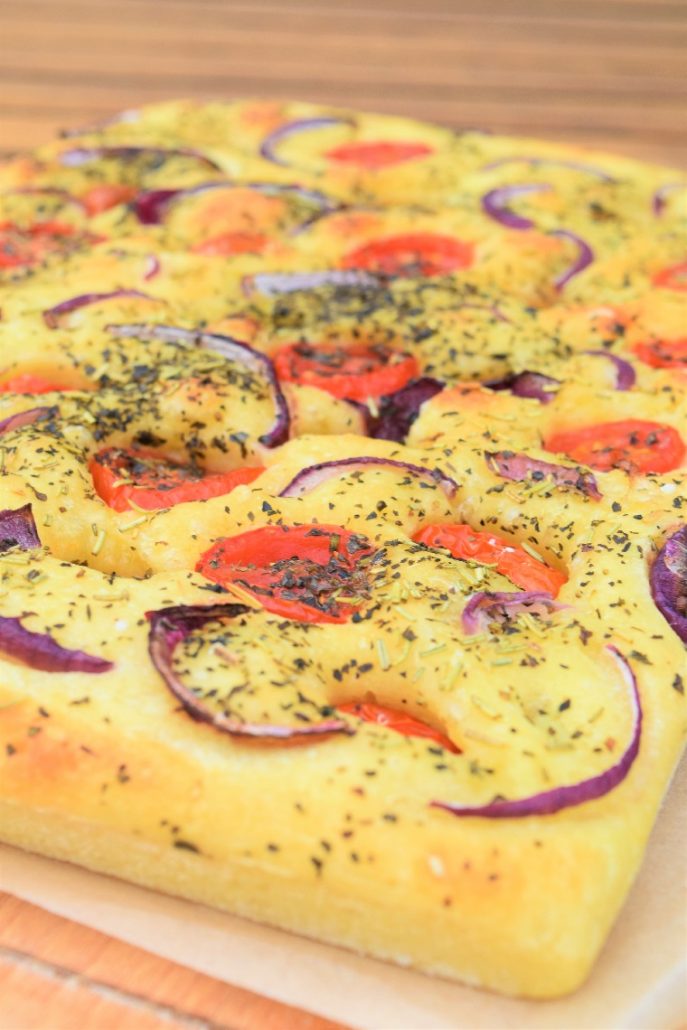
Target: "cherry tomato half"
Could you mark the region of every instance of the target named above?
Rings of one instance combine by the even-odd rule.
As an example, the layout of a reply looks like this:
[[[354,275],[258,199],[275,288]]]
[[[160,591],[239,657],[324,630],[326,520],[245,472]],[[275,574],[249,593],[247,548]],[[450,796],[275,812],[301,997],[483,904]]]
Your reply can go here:
[[[47,221],[24,229],[11,223],[0,224],[0,269],[30,266],[38,263],[51,253],[59,253],[76,244],[79,240],[76,231],[72,226],[54,221]],[[90,239],[86,235],[83,240]]]
[[[338,623],[347,621],[361,606],[368,592],[369,583],[365,560],[374,552],[367,538],[340,527],[324,525],[299,526],[266,526],[219,540],[199,559],[195,569],[212,581],[225,585],[235,583],[252,594],[267,611],[286,618],[300,621]]]
[[[669,289],[680,292],[687,292],[687,262],[683,262],[667,267],[654,274],[652,278],[652,283],[655,287]]]
[[[138,192],[137,187],[120,184],[101,184],[92,187],[79,198],[89,216],[94,216],[123,203],[130,201]]]
[[[562,453],[579,462],[599,471],[621,469],[630,474],[663,473],[668,472],[680,466],[684,460],[686,449],[683,440],[673,427],[660,423],[635,419],[619,421],[588,426],[555,433],[545,441],[545,447],[550,451]]]
[[[425,143],[408,141],[360,141],[343,144],[326,152],[325,157],[337,162],[357,165],[371,171],[427,156],[433,152],[433,148]]]
[[[419,366],[416,358],[409,354],[396,351],[382,344],[353,344],[346,346],[326,343],[314,345],[302,342],[285,345],[274,356],[275,369],[279,378],[284,381],[317,387],[339,398],[364,402],[371,397],[379,397],[399,390],[418,374]]]
[[[645,363],[655,368],[682,368],[687,370],[687,336],[673,340],[656,340],[635,344],[632,349],[637,356]]]
[[[56,391],[63,391],[67,388],[63,385],[50,380],[38,374],[26,372],[18,374],[7,380],[0,382],[0,393],[33,394],[39,394]]]
[[[555,597],[567,579],[563,573],[539,561],[524,550],[506,539],[488,531],[476,531],[466,524],[432,525],[425,527],[414,535],[414,540],[427,546],[447,549],[456,558],[494,566],[497,572],[505,576],[523,590],[544,591]]]
[[[396,235],[370,241],[355,248],[344,257],[341,263],[343,268],[364,270],[384,276],[425,277],[444,275],[458,269],[470,267],[474,259],[474,246],[451,236],[426,232]]]
[[[239,485],[250,483],[263,471],[263,467],[241,467],[226,472],[210,473],[191,465],[181,465],[148,452],[111,447],[101,450],[90,459],[89,466],[96,491],[109,507],[121,512],[131,509],[130,501],[138,507],[148,510],[168,508],[180,503],[203,500],[227,494]]]
[[[437,743],[443,748],[454,753],[460,753],[460,749],[444,734],[423,722],[414,718],[406,713],[371,702],[354,702],[337,706],[338,711],[356,716],[366,722],[380,725],[406,736],[424,738]]]

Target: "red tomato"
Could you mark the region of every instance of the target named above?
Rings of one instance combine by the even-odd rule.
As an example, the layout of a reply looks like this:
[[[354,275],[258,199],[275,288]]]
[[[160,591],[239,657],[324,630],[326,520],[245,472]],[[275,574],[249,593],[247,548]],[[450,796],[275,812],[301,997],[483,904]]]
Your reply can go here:
[[[125,203],[132,199],[138,191],[137,187],[118,184],[102,184],[91,187],[80,199],[90,217],[110,209],[118,204]]]
[[[260,254],[269,241],[264,235],[241,232],[227,232],[207,239],[195,244],[190,248],[192,253],[200,254],[208,256],[231,256],[237,254],[251,253]]]
[[[60,384],[58,384],[38,374],[30,373],[21,373],[1,383],[0,384],[0,393],[34,394],[38,394],[56,391],[63,391],[70,388]]]
[[[417,359],[412,355],[394,350],[382,344],[355,343],[348,346],[326,343],[315,346],[302,342],[283,346],[274,357],[275,370],[281,380],[320,388],[339,398],[364,402],[371,397],[378,397],[395,392],[417,376],[419,369]]]
[[[656,340],[635,344],[633,348],[634,353],[645,363],[655,368],[682,368],[687,370],[687,337],[673,340]]]
[[[339,711],[356,716],[364,721],[381,725],[406,736],[425,738],[438,743],[441,747],[454,753],[460,753],[460,749],[447,737],[437,730],[403,712],[371,702],[355,702],[337,706]]]
[[[680,292],[687,292],[687,262],[683,262],[667,267],[654,274],[652,278],[652,284],[656,287],[670,289]]]
[[[574,460],[600,471],[607,471],[617,468],[632,474],[661,473],[668,472],[680,466],[684,459],[686,450],[685,445],[678,432],[672,427],[656,422],[633,419],[593,425],[555,433],[544,444],[548,450],[565,454]]]
[[[251,482],[263,471],[263,467],[240,467],[227,472],[210,473],[189,465],[180,465],[146,451],[128,450],[113,447],[101,450],[90,459],[89,467],[97,494],[114,510],[122,512],[130,509],[130,501],[138,507],[148,510],[168,508],[180,503],[207,499],[227,494],[237,486]]]
[[[346,255],[341,262],[342,268],[359,269],[387,276],[435,276],[447,274],[457,269],[469,267],[474,259],[474,245],[446,235],[425,232],[403,234],[377,239],[357,247]]]
[[[69,242],[74,242],[76,231],[72,226],[53,221],[49,221],[22,228],[11,223],[0,224],[0,269],[29,266],[39,262],[50,253],[65,249]]]
[[[476,531],[466,524],[430,525],[417,532],[412,538],[417,542],[433,547],[445,548],[456,558],[494,566],[496,571],[510,579],[516,586],[529,591],[545,591],[555,597],[567,579],[565,574],[541,562],[516,545],[501,537],[488,531]]]
[[[359,563],[372,554],[372,546],[366,538],[340,527],[327,525],[267,526],[219,540],[198,560],[196,570],[215,582],[222,584],[236,583],[256,597],[267,611],[286,618],[300,621],[338,623],[347,621],[361,606],[368,589],[367,573]]]
[[[433,148],[423,142],[401,141],[359,141],[340,145],[326,152],[325,157],[334,161],[358,165],[367,170],[375,170],[429,155],[433,152]]]

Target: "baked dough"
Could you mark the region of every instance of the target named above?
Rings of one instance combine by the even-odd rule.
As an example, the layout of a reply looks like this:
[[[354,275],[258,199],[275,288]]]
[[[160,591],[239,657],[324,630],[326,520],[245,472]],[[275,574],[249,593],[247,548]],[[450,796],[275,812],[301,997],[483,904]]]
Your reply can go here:
[[[199,104],[177,101],[132,112],[0,167],[0,839],[19,846],[356,950],[507,994],[552,998],[576,988],[588,974],[633,881],[685,737],[687,347],[685,340],[685,194],[674,171],[558,145],[446,129],[382,116],[263,101]],[[133,448],[149,476],[157,458],[191,469],[196,481],[250,467],[256,474],[210,499],[114,506],[93,483],[98,462]],[[293,533],[287,588],[312,552],[308,533],[325,538],[332,554],[324,586],[293,586],[280,613],[249,573],[225,578],[225,541],[258,533],[254,561],[273,539]],[[398,390],[335,393],[336,364],[357,347],[367,348],[386,378],[405,361],[415,370]],[[518,595],[512,564],[453,552],[440,527],[503,539],[522,567],[557,587]],[[365,708],[396,712],[391,725],[369,720]],[[595,427],[596,443],[580,444],[579,427]],[[136,483],[137,465],[111,491]],[[397,713],[417,721],[404,732]]]

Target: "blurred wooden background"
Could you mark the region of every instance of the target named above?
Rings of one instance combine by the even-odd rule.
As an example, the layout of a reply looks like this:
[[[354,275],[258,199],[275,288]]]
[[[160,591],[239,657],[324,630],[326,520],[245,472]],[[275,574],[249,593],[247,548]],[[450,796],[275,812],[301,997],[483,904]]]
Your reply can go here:
[[[6,152],[47,139],[60,127],[87,122],[122,108],[174,96],[221,97],[264,95],[309,99],[433,119],[452,126],[483,126],[494,130],[579,141],[674,164],[687,164],[687,106],[685,100],[687,0],[107,0],[0,0],[0,150]]]

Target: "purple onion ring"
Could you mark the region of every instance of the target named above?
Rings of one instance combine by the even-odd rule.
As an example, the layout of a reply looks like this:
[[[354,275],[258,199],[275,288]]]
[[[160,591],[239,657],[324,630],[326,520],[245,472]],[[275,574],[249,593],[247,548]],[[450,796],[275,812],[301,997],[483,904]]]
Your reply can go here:
[[[562,291],[571,279],[576,276],[589,266],[594,260],[594,253],[591,247],[578,235],[566,229],[550,230],[549,235],[568,240],[576,244],[578,251],[575,261],[562,273],[554,279],[553,284],[558,292]]]
[[[503,478],[516,482],[529,480],[540,481],[550,477],[554,486],[574,489],[595,500],[599,500],[602,496],[593,473],[574,467],[569,467],[533,458],[526,454],[508,451],[486,452],[485,457],[487,464],[491,471]]]
[[[334,288],[375,288],[379,286],[379,278],[365,271],[336,269],[331,270],[311,272],[259,273],[245,277],[242,281],[242,289],[245,296],[252,297],[256,293],[269,298],[295,292],[314,290],[330,286]]]
[[[60,164],[67,167],[79,167],[93,161],[110,158],[118,159],[124,161],[132,161],[147,155],[164,158],[179,156],[193,158],[215,170],[222,171],[221,166],[201,152],[193,148],[167,148],[152,146],[134,146],[130,145],[116,146],[96,146],[73,147],[62,152],[58,159]]]
[[[332,718],[316,723],[293,726],[248,723],[220,712],[212,712],[191,688],[185,686],[174,668],[173,659],[175,649],[195,630],[199,630],[210,621],[235,618],[251,611],[246,605],[229,603],[206,606],[189,605],[173,606],[146,613],[150,626],[148,646],[151,661],[168,688],[190,716],[200,722],[204,722],[225,733],[246,738],[287,740],[295,738],[337,733],[354,734],[355,730],[344,720]]]
[[[98,674],[111,670],[114,666],[112,662],[86,653],[80,650],[67,649],[58,644],[49,633],[32,632],[22,625],[20,617],[12,617],[0,616],[0,651],[31,668],[48,672],[80,672]]]
[[[599,167],[591,164],[569,160],[525,155],[514,155],[490,162],[482,167],[483,171],[493,170],[514,163],[525,163],[533,167],[544,165],[551,165],[584,172],[607,182],[616,182],[615,178]]]
[[[513,184],[492,189],[482,196],[481,203],[483,211],[490,217],[505,227],[516,230],[528,230],[534,228],[536,222],[517,214],[510,209],[508,205],[511,200],[520,196],[552,191],[551,185],[544,183],[534,183],[530,184]]]
[[[42,407],[36,407],[11,415],[0,422],[0,435],[10,432],[49,418],[53,416],[56,412],[55,407],[40,406]]]
[[[653,599],[658,609],[683,643],[687,644],[687,526],[683,526],[671,535],[664,544],[652,565],[650,573],[650,584]]]
[[[367,435],[372,438],[389,440],[395,442],[404,442],[413,422],[417,419],[422,405],[444,389],[444,383],[432,377],[422,377],[409,383],[393,393],[382,396],[377,401],[378,414],[373,415],[368,405],[350,401],[362,414],[365,420]]]
[[[617,762],[604,772],[573,784],[559,787],[516,800],[497,799],[485,805],[467,805],[437,801],[430,802],[430,807],[441,809],[457,816],[472,816],[488,818],[507,818],[550,815],[567,808],[576,806],[602,797],[609,793],[626,778],[639,752],[641,740],[643,715],[640,695],[636,678],[628,662],[618,649],[612,645],[607,647],[618,665],[624,678],[633,712],[633,728],[629,744]]]
[[[258,439],[265,447],[275,447],[285,442],[289,437],[290,419],[289,408],[270,358],[246,344],[225,335],[188,330],[173,326],[138,324],[108,325],[105,329],[117,337],[133,337],[142,340],[158,340],[198,347],[218,353],[229,361],[237,363],[266,380],[270,388],[275,406],[275,420],[269,430]]]
[[[464,632],[469,635],[485,631],[490,623],[498,616],[505,617],[529,612],[532,606],[543,608],[549,613],[567,607],[553,600],[551,595],[542,591],[493,592],[480,591],[471,595],[462,613],[462,624]]]
[[[589,350],[582,352],[591,356],[597,356],[605,358],[611,362],[615,367],[616,379],[615,388],[619,391],[626,391],[632,389],[636,381],[636,371],[633,365],[627,360],[605,350]]]
[[[664,184],[655,191],[652,198],[652,211],[655,217],[661,217],[667,204],[667,197],[673,192],[680,189],[684,189],[686,186],[685,180],[681,182],[672,182]]]
[[[499,391],[508,390],[514,395],[522,398],[535,399],[544,404],[550,403],[554,398],[557,388],[561,386],[561,381],[552,377],[533,371],[525,370],[519,373],[511,374],[499,380],[488,381],[483,384],[490,389]]]
[[[113,291],[100,293],[92,292],[70,298],[53,307],[43,311],[43,319],[48,328],[55,329],[59,327],[61,317],[85,306],[103,301],[125,298],[136,298],[150,300],[158,300],[150,295],[134,289],[119,289]]]
[[[444,475],[440,470],[396,460],[369,456],[361,456],[322,462],[306,467],[294,477],[280,493],[280,497],[300,497],[326,482],[339,476],[346,471],[357,471],[369,466],[397,469],[411,476],[431,481],[432,485],[440,487],[448,499],[452,499],[455,495],[458,485],[455,480]]]
[[[7,509],[0,512],[0,554],[17,546],[20,550],[30,550],[42,547],[32,512],[31,503],[17,509]]]
[[[259,149],[260,156],[267,160],[284,167],[289,167],[290,163],[279,157],[276,152],[276,147],[286,139],[300,133],[335,125],[346,125],[351,126],[355,123],[351,118],[339,116],[319,116],[321,117],[304,118],[287,122],[271,132],[263,139]]]

